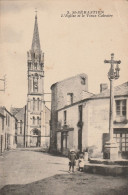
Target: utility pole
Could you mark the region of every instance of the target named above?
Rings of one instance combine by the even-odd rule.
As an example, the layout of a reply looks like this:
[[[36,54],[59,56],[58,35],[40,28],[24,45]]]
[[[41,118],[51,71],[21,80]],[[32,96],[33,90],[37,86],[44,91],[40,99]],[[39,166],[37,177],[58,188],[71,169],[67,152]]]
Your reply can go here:
[[[113,119],[114,103],[114,80],[118,79],[119,77],[119,70],[120,72],[119,64],[121,63],[120,59],[119,61],[115,61],[114,59],[114,55],[112,52],[111,56],[111,60],[105,60],[104,63],[110,63],[111,65],[110,69],[108,73],[108,78],[110,81],[110,104],[109,121],[109,142],[106,143],[105,147],[109,152],[109,158],[112,160],[116,159],[118,156],[118,147],[114,140],[113,139]],[[116,64],[116,66],[114,69],[114,64]]]
[[[0,78],[0,81],[3,82],[3,88],[1,89],[0,90],[1,91],[5,92],[6,86],[6,75],[5,74],[3,78],[4,79]]]

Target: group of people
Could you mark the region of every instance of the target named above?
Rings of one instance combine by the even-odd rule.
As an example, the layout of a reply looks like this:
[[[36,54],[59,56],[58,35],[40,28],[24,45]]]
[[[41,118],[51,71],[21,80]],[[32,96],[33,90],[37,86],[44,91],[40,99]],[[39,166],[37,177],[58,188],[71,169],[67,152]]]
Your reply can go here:
[[[83,171],[84,167],[84,157],[83,153],[76,153],[74,149],[71,149],[68,156],[69,160],[69,172],[70,174],[72,168],[72,172],[74,172],[74,168],[76,164],[76,160],[78,160],[78,169],[79,171]]]

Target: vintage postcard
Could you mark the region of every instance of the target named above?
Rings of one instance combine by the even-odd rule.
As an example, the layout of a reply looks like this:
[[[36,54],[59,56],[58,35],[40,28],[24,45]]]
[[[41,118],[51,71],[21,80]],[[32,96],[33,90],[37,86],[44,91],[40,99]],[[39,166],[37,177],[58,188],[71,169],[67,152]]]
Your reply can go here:
[[[127,184],[128,176],[128,66],[128,0],[68,0],[1,0],[0,3],[0,194],[19,195],[25,194],[38,195],[84,194],[89,195],[110,194],[114,195],[119,194],[128,194],[128,188]]]

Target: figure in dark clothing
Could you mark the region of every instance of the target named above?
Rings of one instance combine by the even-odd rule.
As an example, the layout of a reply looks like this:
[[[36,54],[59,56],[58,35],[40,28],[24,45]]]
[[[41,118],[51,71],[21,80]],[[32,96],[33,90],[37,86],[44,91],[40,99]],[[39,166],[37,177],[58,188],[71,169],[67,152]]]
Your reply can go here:
[[[72,172],[74,172],[75,161],[76,159],[76,154],[74,150],[72,150],[74,149],[70,150],[69,157],[69,172],[71,172],[71,168],[72,168]]]

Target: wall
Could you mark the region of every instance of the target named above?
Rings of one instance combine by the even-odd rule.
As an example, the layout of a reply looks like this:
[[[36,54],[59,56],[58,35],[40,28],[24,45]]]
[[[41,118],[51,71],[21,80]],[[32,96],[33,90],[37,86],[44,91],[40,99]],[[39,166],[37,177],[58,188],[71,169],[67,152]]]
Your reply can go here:
[[[78,130],[79,114],[78,109],[79,105],[83,105],[83,119],[84,123],[82,131],[83,133],[83,137],[82,141],[83,143],[83,147],[84,149],[87,145],[87,123],[86,125],[87,116],[86,118],[87,112],[86,114],[87,110],[86,111],[84,110],[85,104],[86,103],[80,103],[82,104],[77,104],[66,108],[59,111],[58,112],[58,122],[60,127],[60,123],[62,128],[63,128],[64,124],[64,111],[68,112],[67,113],[67,123],[66,123],[68,127],[67,129],[69,128],[73,128],[73,131],[69,131],[68,134],[67,146],[69,149],[73,148],[78,149]],[[61,140],[60,137],[59,133],[57,133],[57,138],[58,136],[59,140]],[[60,142],[59,144],[57,139],[57,144],[59,147],[60,149]]]
[[[4,150],[4,128],[2,124],[3,122],[4,124],[4,117],[0,115],[0,156]]]
[[[67,95],[68,93],[72,93],[73,95],[73,103],[78,101],[82,100],[83,96],[83,91],[88,91],[88,78],[86,74],[81,74],[76,76],[75,76],[62,81],[56,83],[51,86],[52,93],[51,98],[51,135],[50,142],[51,150],[56,150],[56,139],[57,121],[58,121],[57,110],[64,107],[69,104]],[[85,78],[85,84],[83,84],[83,82],[82,78]]]
[[[67,105],[68,105],[68,101],[67,94],[69,93],[73,93],[73,103],[81,100],[83,96],[83,91],[88,91],[88,78],[86,74],[81,74],[76,76],[75,76],[62,81],[56,83],[52,85],[51,90],[52,88],[52,107],[51,105],[52,110],[57,110],[62,108]],[[81,84],[83,83],[82,78],[84,78],[86,79],[85,84]]]
[[[2,139],[3,139],[3,150],[15,148],[15,134],[16,130],[15,127],[16,119],[5,107],[1,107],[0,109],[2,110],[4,117],[5,115],[4,122],[4,127]]]
[[[95,100],[90,100],[88,103],[88,147],[94,147],[99,153],[102,152],[103,137],[103,133],[109,133],[109,99],[93,99]]]
[[[24,147],[24,139],[25,125],[25,120],[26,110],[26,106],[24,106],[15,116],[17,119],[17,132],[16,130],[17,136],[17,147]]]
[[[94,99],[86,100],[80,104],[79,103],[66,108],[58,111],[58,117],[59,127],[61,123],[62,128],[64,124],[64,112],[66,109],[67,113],[67,125],[75,130],[72,131],[73,133],[72,137],[68,136],[69,142],[70,143],[72,143],[72,145],[68,144],[67,147],[71,148],[74,147],[78,150],[78,128],[77,124],[79,120],[78,108],[79,104],[83,106],[83,114],[82,141],[82,150],[89,148],[89,150],[90,154],[94,157],[102,157],[103,147],[103,134],[105,133],[109,133],[109,98],[102,98],[98,99]],[[122,129],[128,129],[128,123],[116,123],[118,124],[113,124],[113,128]],[[61,147],[60,140],[61,142],[60,132],[58,132],[57,135],[57,148],[60,152],[61,151]],[[128,122],[128,99],[127,101],[127,113],[126,118]],[[115,108],[115,103],[114,106],[114,120],[116,119]],[[122,97],[118,98],[114,98],[117,99],[122,99]],[[73,143],[71,140],[69,139],[73,139]],[[91,154],[91,151],[93,151],[93,154]]]
[[[98,156],[103,150],[103,134],[105,133],[109,133],[109,105],[110,101],[109,98],[104,98],[106,99],[98,99],[90,100],[88,103],[88,147],[94,147],[95,149],[94,155]],[[128,122],[124,123],[123,122],[119,123],[117,123],[113,122],[113,129],[115,129],[115,128],[120,130],[120,134],[123,130],[123,129],[127,130],[128,133]],[[127,105],[126,103],[127,109],[126,107],[127,112],[126,117],[126,121],[128,121],[128,99],[125,97],[116,97],[115,100],[119,99],[119,100],[126,99],[127,99]],[[113,121],[116,121],[116,112],[115,101],[114,102],[114,106]]]
[[[41,140],[41,146],[43,146],[45,148],[49,148],[50,144],[50,117],[51,113],[49,109],[44,105],[44,113],[42,113],[42,117],[40,118],[42,118],[41,125],[41,137],[42,135]]]

